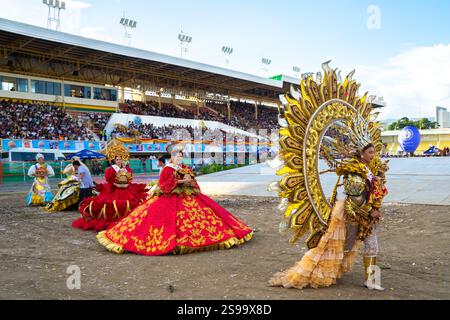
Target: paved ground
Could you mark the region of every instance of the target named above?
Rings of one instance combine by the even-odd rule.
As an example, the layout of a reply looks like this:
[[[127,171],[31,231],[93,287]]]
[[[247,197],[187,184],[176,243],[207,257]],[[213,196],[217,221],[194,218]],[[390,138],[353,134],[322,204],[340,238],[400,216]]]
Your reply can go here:
[[[407,159],[399,158],[394,158],[390,160],[390,170],[388,173],[388,184],[389,194],[384,201],[396,203],[450,205],[450,157],[445,158],[411,158]],[[260,196],[276,196],[275,193],[267,191],[267,187],[271,182],[280,180],[275,174],[275,170],[264,164],[254,165],[233,170],[216,173],[204,176],[198,178],[200,186],[205,193],[217,195],[237,195]],[[323,175],[324,192],[330,192],[336,181],[336,175],[332,174]]]

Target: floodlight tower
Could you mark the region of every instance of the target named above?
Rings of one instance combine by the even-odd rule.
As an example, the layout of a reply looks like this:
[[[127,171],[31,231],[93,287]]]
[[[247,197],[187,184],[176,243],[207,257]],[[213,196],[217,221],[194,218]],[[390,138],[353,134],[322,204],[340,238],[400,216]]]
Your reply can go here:
[[[233,53],[234,49],[230,47],[226,46],[223,46],[222,49],[222,51],[225,56],[225,65],[229,65],[230,61],[230,57]]]
[[[301,71],[300,67],[296,66],[293,66],[292,71],[293,71],[295,76],[298,78],[300,77],[300,71]]]
[[[43,4],[47,6],[48,6],[48,12],[47,27],[48,29],[52,29],[53,23],[55,23],[55,29],[56,31],[60,31],[61,10],[65,10],[66,8],[66,4],[64,1],[54,0],[43,0]]]
[[[269,69],[270,64],[271,66],[272,60],[268,58],[262,58],[261,62],[263,65],[262,71],[263,70],[265,73],[267,77]]]
[[[180,41],[181,57],[182,59],[183,57],[183,52],[186,53],[188,53],[188,47],[189,45],[192,41],[192,37],[185,34],[183,32],[182,27],[181,30],[178,36],[178,40]]]
[[[308,79],[309,77],[313,77],[314,75],[314,73],[310,72],[305,73],[301,74],[301,79],[304,80]]]
[[[124,28],[125,33],[124,34],[124,44],[130,46],[131,46],[131,40],[132,36],[131,31],[137,27],[137,21],[126,18],[124,13],[124,17],[121,18],[120,23]],[[127,38],[128,40],[128,45],[127,42]]]

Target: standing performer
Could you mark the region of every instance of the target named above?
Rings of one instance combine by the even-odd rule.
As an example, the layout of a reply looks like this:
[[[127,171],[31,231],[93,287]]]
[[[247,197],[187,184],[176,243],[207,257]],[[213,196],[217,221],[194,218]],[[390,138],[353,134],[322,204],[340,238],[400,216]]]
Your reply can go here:
[[[45,205],[52,200],[53,196],[51,192],[51,188],[49,184],[48,178],[55,175],[53,168],[49,165],[45,163],[44,157],[41,153],[36,155],[36,160],[38,163],[31,166],[28,172],[28,176],[34,177],[34,181],[32,185],[31,189],[27,197],[27,205]]]
[[[202,194],[191,169],[182,164],[183,154],[181,146],[171,146],[168,150],[171,155],[170,163],[165,166],[160,176],[158,189],[149,200],[137,208],[127,217],[105,231],[97,235],[99,242],[109,250],[118,254],[126,251],[148,256],[163,255],[169,253],[180,254],[219,249],[227,249],[250,240],[254,231],[208,197]]]
[[[132,169],[123,163],[129,160],[130,155],[128,150],[124,147],[122,143],[114,140],[107,145],[106,154],[108,160],[115,163],[105,171],[106,184],[97,184],[96,189],[100,192],[99,196],[86,198],[80,203],[79,210],[83,217],[71,223],[73,227],[85,230],[95,230],[97,231],[104,230],[121,219],[125,217],[135,208],[139,205],[148,197],[145,188],[145,184],[133,184]]]
[[[385,173],[388,169],[387,162],[383,163],[377,154],[382,150],[381,134],[379,126],[375,121],[377,113],[373,113],[372,99],[367,101],[367,94],[361,98],[357,97],[358,84],[352,80],[353,72],[346,78],[345,83],[340,83],[336,70],[331,70],[326,62],[323,66],[325,73],[323,80],[320,74],[317,84],[311,76],[301,82],[301,94],[292,89],[285,97],[288,103],[285,110],[285,117],[287,121],[281,131],[280,148],[280,156],[285,166],[277,173],[284,176],[280,182],[272,185],[272,189],[278,189],[280,197],[284,198],[280,207],[287,219],[280,227],[293,229],[294,234],[290,242],[295,242],[306,233],[310,231],[307,243],[309,250],[295,266],[274,276],[270,281],[270,285],[301,289],[309,286],[314,288],[327,287],[334,284],[346,272],[350,271],[360,247],[364,243],[365,286],[370,289],[382,290],[376,259],[378,248],[376,228],[381,216],[380,210],[383,198],[387,193],[385,185]],[[329,199],[325,196],[320,180],[320,175],[329,172],[335,172],[339,178]],[[341,201],[337,201],[338,188],[342,177],[346,198]],[[319,172],[320,159],[324,160],[331,169]]]

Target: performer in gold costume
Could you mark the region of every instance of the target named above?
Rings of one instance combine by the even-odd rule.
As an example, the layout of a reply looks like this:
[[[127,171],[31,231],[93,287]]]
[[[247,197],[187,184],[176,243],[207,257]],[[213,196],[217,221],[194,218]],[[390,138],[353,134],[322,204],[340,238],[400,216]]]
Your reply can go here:
[[[342,84],[338,71],[329,69],[328,62],[323,64],[324,76],[318,72],[315,82],[312,76],[302,80],[300,86],[301,92],[291,88],[291,92],[285,96],[285,119],[281,131],[279,164],[284,163],[278,172],[282,180],[271,185],[271,190],[277,190],[283,199],[280,208],[286,219],[279,227],[293,231],[292,244],[309,231],[307,245],[309,250],[295,266],[283,272],[278,273],[269,281],[270,285],[302,289],[308,286],[315,288],[332,286],[346,272],[350,271],[362,243],[364,247],[365,286],[370,289],[382,290],[376,259],[378,251],[378,245],[376,232],[381,214],[380,210],[383,198],[387,193],[385,185],[385,173],[388,169],[387,162],[382,162],[378,154],[382,148],[380,127],[375,121],[378,114],[374,109],[372,102],[375,97],[366,94],[362,97],[357,96],[359,85],[352,78],[354,72],[350,73]],[[330,197],[326,197],[321,184],[320,175],[334,171],[339,177]],[[339,186],[344,186],[345,200],[337,200]],[[321,164],[327,164],[331,170],[320,170]]]
[[[74,167],[71,162],[64,168],[63,172],[67,177],[65,180],[61,181],[58,185],[59,188],[56,194],[53,198],[51,202],[46,205],[46,210],[50,212],[54,212],[63,211],[74,206],[78,204],[79,200],[80,188],[80,184],[78,176]],[[87,167],[81,160],[79,157],[76,156],[72,158],[72,162],[76,161],[80,162],[82,166]]]

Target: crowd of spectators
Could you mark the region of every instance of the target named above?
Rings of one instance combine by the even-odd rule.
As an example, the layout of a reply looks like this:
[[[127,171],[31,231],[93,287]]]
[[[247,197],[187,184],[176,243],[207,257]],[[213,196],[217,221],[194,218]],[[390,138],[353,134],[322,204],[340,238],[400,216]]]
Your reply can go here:
[[[109,138],[106,134],[105,127],[111,115],[103,113],[67,113],[60,107],[47,103],[37,102],[33,103],[27,102],[13,102],[5,100],[0,100],[0,137],[12,139],[37,139],[60,140],[101,140],[105,141]],[[164,103],[160,109],[157,103],[153,102],[146,103],[133,101],[127,101],[126,107],[122,106],[121,111],[141,115],[153,115],[158,116],[217,121],[240,129],[247,130],[254,128],[272,128],[277,127],[277,109],[260,106],[258,122],[254,118],[254,113],[248,111],[253,105],[237,102],[232,102],[231,109],[231,121],[227,117],[227,106],[222,104],[211,104],[201,108],[193,107],[186,107],[182,109],[176,106]],[[185,129],[194,137],[194,128],[187,126],[170,126],[156,127],[151,124],[143,124],[138,126],[130,121],[128,133],[121,129],[112,133],[128,136],[134,131],[138,131],[142,137],[151,138],[168,139],[176,129]]]
[[[105,128],[110,118],[110,114],[104,113],[84,113],[78,115],[78,122],[84,125],[98,136],[98,139],[102,141],[106,141],[107,139]]]
[[[230,102],[231,112],[231,119],[228,125],[236,126],[244,130],[257,129],[279,129],[278,118],[278,110],[277,108],[261,105],[258,106],[258,117],[256,120],[255,111],[256,113],[254,104],[244,102],[232,101]]]
[[[75,119],[59,107],[50,104],[22,102],[15,102],[4,100],[0,100],[0,138],[15,139],[37,139],[60,140],[93,140],[95,137],[92,132],[87,129],[80,120]]]
[[[137,125],[131,121],[127,126],[118,125],[111,133],[111,137],[129,137],[145,139],[182,140],[195,140],[212,141],[217,142],[221,140],[224,145],[228,143],[243,143],[249,140],[248,136],[235,133],[229,133],[219,129],[210,129],[206,127],[198,127],[174,125],[167,125],[160,127],[156,127],[151,124],[145,124]],[[233,142],[230,141],[231,138]]]
[[[243,130],[258,129],[279,129],[278,118],[278,108],[261,105],[258,106],[258,119],[256,119],[255,108],[254,104],[244,102],[234,101],[230,102],[231,116],[228,120],[228,109],[226,104],[216,103],[207,103],[206,107],[202,107],[197,110],[197,107],[179,107],[166,103],[162,103],[160,108],[158,103],[153,101],[148,102],[126,101],[126,103],[121,105],[120,112],[141,115],[147,115],[176,118],[203,120],[220,122]]]

